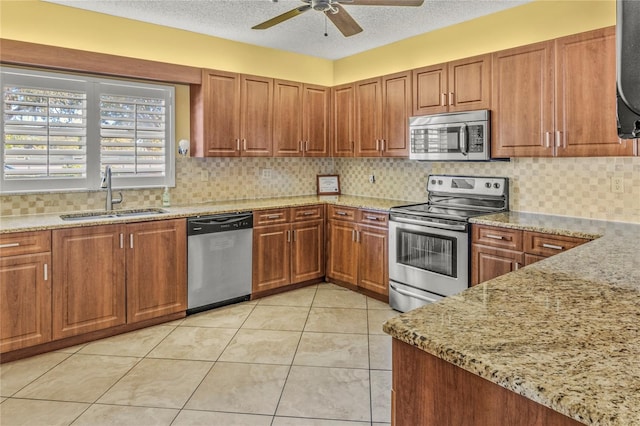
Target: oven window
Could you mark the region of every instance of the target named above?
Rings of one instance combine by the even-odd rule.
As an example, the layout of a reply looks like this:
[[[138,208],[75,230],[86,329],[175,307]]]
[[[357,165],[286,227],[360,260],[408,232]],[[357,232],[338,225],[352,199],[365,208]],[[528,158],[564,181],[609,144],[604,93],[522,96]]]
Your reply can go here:
[[[397,242],[397,263],[448,276],[457,278],[457,242],[456,238],[449,237],[433,234],[398,229]]]

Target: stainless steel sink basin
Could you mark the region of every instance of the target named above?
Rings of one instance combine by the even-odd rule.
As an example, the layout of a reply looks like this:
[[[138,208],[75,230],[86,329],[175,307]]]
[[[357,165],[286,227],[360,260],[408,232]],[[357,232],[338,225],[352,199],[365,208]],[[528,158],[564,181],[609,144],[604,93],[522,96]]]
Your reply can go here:
[[[158,214],[163,214],[167,212],[159,208],[148,208],[144,209],[140,209],[118,210],[95,212],[64,214],[59,216],[62,220],[71,221],[94,220],[112,218],[129,217],[136,216]]]

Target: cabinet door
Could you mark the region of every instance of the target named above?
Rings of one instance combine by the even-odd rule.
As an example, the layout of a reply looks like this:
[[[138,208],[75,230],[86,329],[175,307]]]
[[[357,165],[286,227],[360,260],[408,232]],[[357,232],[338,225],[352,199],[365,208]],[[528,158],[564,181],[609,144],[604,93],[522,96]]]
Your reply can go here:
[[[303,115],[302,100],[302,84],[293,82],[283,81],[276,80],[274,87],[274,117],[273,134],[274,156],[302,156],[301,142],[303,138],[302,133],[302,119]]]
[[[461,111],[466,111],[480,109],[489,109],[491,106],[491,55],[483,55],[470,58],[466,58],[448,63],[448,109],[450,112]]]
[[[242,75],[241,82],[241,117],[240,122],[241,130],[240,132],[242,156],[272,156],[272,145],[273,115],[273,80],[269,78]]]
[[[471,285],[476,285],[504,274],[514,271],[520,266],[524,264],[524,256],[522,252],[511,251],[493,248],[472,244],[472,270]]]
[[[302,222],[292,225],[291,279],[291,283],[297,283],[321,277],[325,275],[324,260],[324,220],[316,220],[314,221]]]
[[[387,229],[366,226],[360,225],[358,237],[359,243],[358,252],[359,256],[358,261],[358,286],[375,292],[382,295],[388,296],[388,233]]]
[[[239,145],[240,137],[240,78],[239,74],[208,70],[204,70],[202,86],[192,86],[191,93],[191,144],[192,156],[199,157],[231,157],[240,155]]]
[[[356,230],[353,223],[331,220],[328,223],[328,239],[327,276],[341,281],[355,285],[357,284],[357,275],[358,267],[357,246],[355,243],[355,234]]]
[[[633,140],[620,140],[617,135],[616,102],[616,78],[615,27],[602,29],[556,39],[556,87],[557,93],[556,103],[557,156],[614,156],[633,155]]]
[[[382,78],[383,97],[383,147],[382,146],[383,155],[389,157],[408,157],[409,153],[408,136],[409,132],[408,127],[408,120],[411,113],[411,72],[405,72],[397,74],[386,76]]]
[[[315,157],[325,157],[329,156],[329,96],[330,92],[328,88],[320,86],[314,86],[305,84],[303,88],[303,105],[302,109],[304,152],[304,156]]]
[[[336,157],[349,157],[354,156],[355,148],[354,149],[355,131],[355,86],[352,84],[332,88],[332,121],[331,125],[332,131],[332,155]]]
[[[52,253],[53,259],[52,339],[59,339],[124,324],[126,320],[125,289],[125,252],[123,245],[125,227],[118,225],[98,226],[54,230]]]
[[[382,123],[382,84],[379,78],[356,82],[355,144],[356,156],[369,157],[376,157],[381,155]]]
[[[182,219],[177,219],[133,224],[127,225],[127,323],[133,323],[186,310],[187,282],[186,266],[187,262],[186,251],[186,221]]]
[[[492,157],[533,157],[552,156],[554,152],[553,145],[554,117],[553,119],[554,95],[553,68],[554,58],[553,42],[544,42],[493,53],[492,82]]]
[[[253,233],[253,293],[276,288],[286,285],[290,283],[290,273],[291,227],[287,224],[254,228]]]
[[[51,257],[49,253],[0,258],[0,353],[48,342],[51,338],[51,283],[47,269],[51,264]]]
[[[413,80],[413,115],[422,115],[446,112],[447,108],[448,72],[446,64],[439,64],[413,70],[412,74]]]

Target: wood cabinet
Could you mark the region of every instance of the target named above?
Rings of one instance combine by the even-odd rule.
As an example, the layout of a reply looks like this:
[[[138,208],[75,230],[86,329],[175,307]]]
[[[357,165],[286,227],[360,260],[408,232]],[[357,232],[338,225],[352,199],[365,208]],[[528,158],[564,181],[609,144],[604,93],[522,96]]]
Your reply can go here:
[[[211,70],[203,70],[202,84],[191,86],[191,156],[199,157],[271,156],[273,152],[272,145],[273,105],[273,80],[268,78]]]
[[[293,284],[309,281],[323,277],[325,273],[324,250],[324,205],[267,210],[254,212],[253,247],[253,296],[259,296],[269,291]]]
[[[51,340],[51,278],[50,274],[51,258],[51,231],[39,231],[0,235],[0,352],[2,353],[45,343]]]
[[[331,88],[331,140],[332,148],[331,152],[334,157],[351,157],[355,155],[355,84],[347,84]]]
[[[408,119],[411,114],[411,72],[405,72],[357,82],[355,84],[355,155],[361,157],[407,157],[409,153],[408,140]]]
[[[445,425],[468,426],[488,426],[499,425],[522,426],[577,426],[581,423],[547,407],[465,370],[457,366],[397,339],[392,340],[392,424],[396,426],[438,426]]]
[[[441,64],[433,65],[413,70],[413,90],[412,115],[422,115],[447,112],[463,111],[479,109],[489,109],[491,105],[491,55],[482,55]]]
[[[274,156],[305,156],[316,157],[329,155],[329,89],[325,87],[280,80],[276,80],[274,86],[274,119],[273,134]]]
[[[497,52],[492,55],[493,69],[492,99],[493,113],[492,157],[542,156],[610,156],[633,155],[633,141],[618,139],[616,121],[615,29],[611,27]]]
[[[348,207],[328,206],[328,230],[327,277],[342,283],[366,290],[383,298],[388,297],[388,215],[377,211],[361,210]]]
[[[53,230],[53,245],[53,339],[59,339],[162,316],[186,310],[186,223],[184,219],[177,219],[121,225],[105,225]]]
[[[475,285],[515,270],[522,266],[526,266],[590,241],[583,238],[550,234],[474,224],[472,228],[471,275],[471,285]]]

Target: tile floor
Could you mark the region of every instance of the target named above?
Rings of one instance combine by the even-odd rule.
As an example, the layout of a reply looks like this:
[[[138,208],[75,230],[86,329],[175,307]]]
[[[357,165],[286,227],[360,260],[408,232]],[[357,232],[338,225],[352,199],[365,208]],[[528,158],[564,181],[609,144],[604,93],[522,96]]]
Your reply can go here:
[[[0,365],[0,422],[3,426],[24,425],[269,425],[278,426],[293,425],[330,426],[381,425],[390,423],[391,353],[391,338],[382,332],[381,323],[397,313],[383,303],[332,284],[323,283],[281,294],[193,315],[181,320],[14,362]]]

